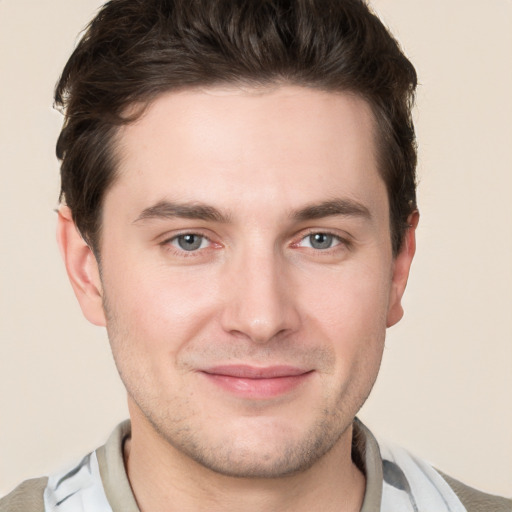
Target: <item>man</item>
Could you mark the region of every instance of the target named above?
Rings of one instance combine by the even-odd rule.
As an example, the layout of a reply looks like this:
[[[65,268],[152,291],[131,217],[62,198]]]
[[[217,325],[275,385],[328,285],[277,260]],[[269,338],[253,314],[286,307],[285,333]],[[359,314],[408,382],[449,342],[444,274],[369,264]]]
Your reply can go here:
[[[68,274],[85,316],[94,324],[106,326],[119,373],[127,390],[131,422],[119,426],[105,445],[65,472],[24,483],[1,503],[0,510],[336,510],[511,510],[511,502],[471,490],[397,448],[380,445],[355,417],[377,377],[386,329],[402,317],[401,301],[415,249],[415,231],[418,221],[415,194],[415,141],[410,112],[416,80],[415,70],[380,23],[360,1],[234,2],[211,1],[115,0],[107,4],[92,23],[64,70],[55,99],[66,111],[66,121],[56,149],[62,161],[62,191],[58,235]]]

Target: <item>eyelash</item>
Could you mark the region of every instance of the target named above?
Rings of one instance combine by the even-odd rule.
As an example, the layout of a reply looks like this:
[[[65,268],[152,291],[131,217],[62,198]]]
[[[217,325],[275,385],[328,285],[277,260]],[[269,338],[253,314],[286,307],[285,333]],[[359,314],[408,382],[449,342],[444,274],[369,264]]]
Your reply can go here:
[[[293,242],[291,245],[295,247],[299,247],[302,242],[313,235],[324,235],[329,236],[334,238],[338,243],[331,247],[324,249],[316,249],[312,247],[305,247],[305,249],[312,249],[315,253],[319,254],[329,254],[333,252],[342,248],[348,249],[352,249],[352,244],[349,239],[341,236],[340,235],[328,230],[310,229],[305,235],[301,235],[299,240],[297,242]]]
[[[220,244],[215,244],[209,237],[202,233],[198,232],[188,231],[184,231],[184,232],[176,234],[171,237],[164,240],[160,244],[165,250],[174,254],[181,257],[196,257],[202,254],[204,250],[211,248],[211,245],[216,245],[220,248]],[[191,236],[200,237],[204,240],[208,242],[210,246],[203,248],[199,248],[196,250],[188,251],[174,246],[171,242],[177,241],[181,237],[187,236]]]
[[[214,246],[221,247],[221,244],[215,244],[209,237],[202,233],[190,231],[184,231],[164,240],[160,244],[166,250],[180,257],[197,257],[204,253],[205,250],[210,249]],[[325,254],[326,255],[341,249],[351,249],[352,246],[350,240],[332,232],[327,230],[318,230],[312,229],[300,236],[297,241],[291,243],[290,246],[296,248],[301,248],[300,244],[309,237],[316,235],[323,235],[332,237],[338,242],[334,245],[324,249],[317,249],[313,247],[302,247],[302,248],[310,250],[319,255]],[[181,237],[188,236],[202,237],[202,242],[205,241],[211,244],[207,247],[199,248],[189,251],[174,246],[173,243]]]

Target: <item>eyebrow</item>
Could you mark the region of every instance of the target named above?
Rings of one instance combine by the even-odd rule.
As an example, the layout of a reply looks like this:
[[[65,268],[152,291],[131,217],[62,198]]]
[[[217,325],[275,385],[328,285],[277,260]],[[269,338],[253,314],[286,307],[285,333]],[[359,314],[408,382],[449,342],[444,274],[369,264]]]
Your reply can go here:
[[[134,221],[134,223],[146,220],[157,219],[162,219],[183,218],[226,223],[230,222],[230,216],[224,213],[212,206],[200,203],[180,203],[163,200],[154,205],[144,209]],[[367,207],[357,201],[349,199],[334,199],[315,204],[312,204],[300,209],[291,212],[290,217],[296,221],[304,221],[318,219],[333,216],[349,216],[370,219],[371,215]]]
[[[357,201],[350,199],[332,199],[334,200],[325,201],[317,204],[313,204],[300,209],[292,213],[292,218],[298,221],[304,221],[318,219],[333,216],[339,216],[360,217],[366,219],[371,219],[371,214],[368,208]]]
[[[163,200],[154,205],[144,209],[134,221],[134,223],[146,220],[155,219],[161,219],[184,218],[218,222],[225,223],[229,222],[229,217],[221,212],[217,209],[211,206],[199,203],[179,203]]]

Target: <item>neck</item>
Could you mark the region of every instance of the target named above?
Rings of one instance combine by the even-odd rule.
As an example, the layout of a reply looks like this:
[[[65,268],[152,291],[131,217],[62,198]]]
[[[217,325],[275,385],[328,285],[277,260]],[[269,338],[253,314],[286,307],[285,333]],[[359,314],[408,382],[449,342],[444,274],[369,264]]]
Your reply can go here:
[[[279,478],[267,479],[236,478],[219,474],[199,464],[172,446],[157,433],[147,421],[132,417],[132,437],[125,443],[124,454],[128,477],[141,512],[181,510],[208,510],[214,512],[229,511],[240,508],[240,503],[247,512],[261,512],[271,510],[302,512],[315,510],[345,512],[355,512],[360,510],[365,488],[365,479],[351,459],[352,427],[346,430],[336,445],[310,468],[297,474]]]

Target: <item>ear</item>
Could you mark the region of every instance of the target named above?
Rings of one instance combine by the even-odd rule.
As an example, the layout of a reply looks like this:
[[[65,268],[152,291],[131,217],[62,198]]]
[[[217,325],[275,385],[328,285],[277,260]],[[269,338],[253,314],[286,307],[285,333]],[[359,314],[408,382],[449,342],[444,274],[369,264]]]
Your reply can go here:
[[[106,322],[103,308],[101,280],[97,261],[92,251],[78,231],[72,218],[70,209],[66,206],[61,205],[58,210],[57,240],[72,287],[85,317],[92,323],[99,326],[105,326]]]
[[[394,261],[393,267],[393,271],[387,320],[387,327],[390,327],[399,322],[403,315],[403,310],[401,302],[406,286],[412,261],[415,253],[416,247],[415,233],[419,220],[419,212],[416,210],[408,216],[408,227],[400,250]]]

